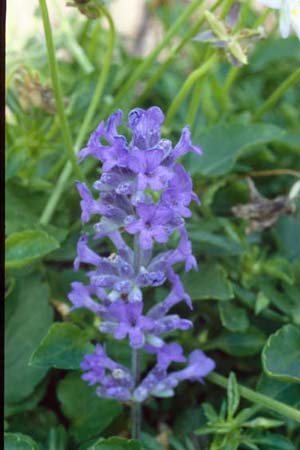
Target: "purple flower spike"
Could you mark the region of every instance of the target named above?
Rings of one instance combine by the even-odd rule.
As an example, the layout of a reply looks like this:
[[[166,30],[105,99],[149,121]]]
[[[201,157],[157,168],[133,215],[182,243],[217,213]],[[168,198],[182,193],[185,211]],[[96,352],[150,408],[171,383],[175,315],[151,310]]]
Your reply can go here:
[[[96,391],[99,396],[111,398],[115,398],[121,401],[126,401],[130,399],[131,395],[131,391],[134,385],[132,377],[128,369],[125,367],[117,363],[107,356],[105,351],[101,345],[96,345],[94,354],[87,354],[81,364],[81,368],[86,371],[82,376],[82,379],[86,381],[91,385],[95,384],[100,385]]]
[[[171,179],[173,175],[171,170],[161,164],[165,156],[162,150],[158,149],[152,150],[145,150],[147,151],[133,150],[131,153],[132,156],[129,159],[128,165],[133,172],[137,174],[137,178],[138,182],[137,186],[139,190],[143,190],[148,187],[155,191],[159,191],[163,189],[167,186],[167,182]]]
[[[90,155],[101,163],[101,175],[93,184],[96,195],[82,182],[75,183],[80,196],[81,216],[84,225],[96,216],[93,240],[97,241],[106,238],[111,241],[114,249],[112,255],[101,257],[89,247],[87,233],[79,238],[74,266],[77,271],[82,263],[95,266],[87,270],[88,283],[73,282],[68,296],[73,308],[86,308],[98,316],[100,332],[109,334],[118,340],[127,340],[136,357],[142,350],[155,354],[156,364],[140,382],[136,382],[137,374],[110,358],[103,347],[97,343],[94,354],[86,355],[81,365],[84,381],[96,386],[96,394],[101,397],[116,399],[123,402],[142,402],[152,395],[162,397],[172,396],[178,383],[183,380],[201,381],[214,367],[214,362],[198,349],[192,352],[185,368],[169,372],[171,364],[186,364],[182,347],[174,342],[166,343],[164,339],[176,330],[186,330],[192,328],[192,322],[169,311],[182,300],[192,309],[191,299],[174,269],[175,264],[183,264],[186,271],[197,268],[197,262],[192,253],[192,245],[185,226],[185,220],[191,216],[190,204],[194,201],[200,204],[197,195],[193,192],[191,176],[177,160],[190,151],[200,156],[202,149],[192,143],[189,126],[183,128],[179,142],[173,147],[172,142],[161,137],[161,127],[165,117],[159,107],[152,107],[146,110],[137,107],[129,113],[127,125],[133,135],[129,141],[117,131],[124,117],[120,109],[112,114],[106,122],[101,122],[90,138],[86,147],[79,152],[80,161]],[[162,301],[155,305],[151,305],[151,289],[145,296],[144,289],[162,286],[166,281],[170,287],[170,291]],[[174,232],[179,233],[179,242],[175,248],[167,248],[168,242]],[[159,244],[164,244],[164,249],[159,252]]]
[[[174,217],[172,210],[164,206],[165,205],[146,203],[139,203],[137,206],[137,212],[140,219],[134,220],[134,219],[126,225],[126,231],[132,234],[139,233],[139,238],[141,247],[146,249],[152,247],[154,240],[160,243],[166,243],[169,238],[169,225],[172,221]]]
[[[140,302],[125,303],[124,301],[120,300],[113,303],[109,308],[109,313],[112,319],[111,321],[107,321],[100,325],[100,330],[103,332],[112,332],[115,338],[119,340],[124,339],[128,334],[130,345],[135,349],[143,347],[145,340],[145,333],[150,331],[154,328],[155,322],[151,318],[142,315],[143,304]]]

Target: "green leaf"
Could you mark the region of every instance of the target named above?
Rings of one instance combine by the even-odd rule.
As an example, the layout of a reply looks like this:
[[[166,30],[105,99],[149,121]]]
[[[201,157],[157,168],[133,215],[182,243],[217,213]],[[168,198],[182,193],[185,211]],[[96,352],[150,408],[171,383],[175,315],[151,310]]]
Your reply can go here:
[[[299,309],[298,298],[296,302],[288,295],[286,291],[279,291],[273,284],[265,282],[267,283],[262,283],[262,286],[261,286],[263,294],[266,298],[270,300],[270,302],[278,308],[282,313],[287,315],[293,317],[294,313],[296,316]],[[297,292],[299,290],[297,287]]]
[[[10,430],[17,430],[21,433],[25,435],[30,435],[35,441],[39,443],[44,442],[47,438],[49,431],[58,425],[58,419],[55,413],[51,410],[43,406],[39,406],[31,411],[24,412],[20,414],[17,414],[9,418],[9,424]]]
[[[230,282],[228,281],[226,273],[222,267],[216,264],[201,264],[200,262],[198,272],[193,271],[185,274],[181,277],[186,290],[193,300],[204,300],[209,299],[222,300],[228,300],[233,297],[233,290]]]
[[[300,239],[298,238],[300,227],[300,212],[292,216],[287,216],[285,215],[280,218],[277,224],[276,230],[281,240],[280,245],[283,251],[285,256],[291,261],[300,256]],[[300,141],[299,143],[299,149],[300,147]]]
[[[288,324],[284,326],[270,336],[262,352],[262,359],[264,370],[269,376],[281,380],[291,382],[300,382],[300,327]]]
[[[250,66],[252,70],[256,71],[260,71],[265,69],[267,65],[272,65],[280,63],[288,57],[300,61],[299,42],[296,36],[293,36],[287,39],[269,39],[259,42],[256,47],[255,51],[251,58],[251,62]]]
[[[100,398],[96,395],[96,388],[90,386],[80,378],[80,374],[76,373],[70,373],[59,383],[57,391],[58,398],[61,403],[62,409],[66,417],[70,420],[71,424],[70,432],[75,439],[79,442],[98,435],[109,426],[114,419],[122,412],[122,406],[117,401]]]
[[[252,421],[245,422],[243,423],[243,427],[252,428],[256,429],[257,428],[269,429],[270,428],[277,428],[285,424],[284,423],[284,422],[278,420],[266,418],[267,417],[255,417],[257,418],[250,420]]]
[[[140,439],[143,445],[143,448],[146,450],[164,450],[164,448],[155,438],[148,433],[143,432],[141,433],[141,437]]]
[[[43,206],[40,204],[42,199],[40,195],[34,194],[24,187],[17,186],[11,183],[7,183],[5,193],[5,223],[7,235],[31,228],[35,226],[38,220],[39,212]]]
[[[247,356],[254,355],[260,352],[264,344],[266,339],[264,334],[257,329],[253,327],[249,327],[246,333],[242,333],[225,331],[219,335],[216,339],[212,340],[209,345],[209,348],[216,348],[220,349],[229,354],[235,356]]]
[[[37,386],[32,394],[20,402],[16,403],[5,404],[5,409],[4,413],[5,417],[9,417],[19,413],[33,410],[43,398],[46,392],[47,384],[46,379]]]
[[[83,358],[86,353],[92,353],[95,347],[89,342],[89,338],[85,332],[75,325],[68,323],[53,323],[47,334],[43,339],[38,347],[34,352],[29,363],[36,367],[67,369],[78,369]]]
[[[5,241],[6,253],[5,264],[6,268],[21,268],[41,258],[59,247],[59,244],[57,240],[50,236],[45,231],[39,230],[27,230],[12,234]]]
[[[292,406],[300,406],[300,384],[294,383],[289,383],[277,380],[278,379],[271,378],[263,374],[260,378],[257,386],[257,390],[262,393],[272,398],[277,400],[288,404]]]
[[[239,331],[243,332],[247,329],[249,325],[249,321],[246,310],[244,308],[237,306],[231,301],[229,302],[220,302],[218,305],[221,321],[224,326],[231,331]]]
[[[279,279],[289,284],[293,284],[294,280],[292,268],[290,263],[287,259],[280,257],[276,257],[278,258],[269,258],[262,266],[263,271],[272,277]]]
[[[207,421],[202,408],[198,406],[193,406],[191,407],[186,407],[181,410],[183,411],[178,411],[178,413],[172,428],[174,433],[178,436],[183,437],[188,434],[193,433],[195,429],[205,425]]]
[[[193,247],[194,252],[205,252],[206,254],[219,255],[239,255],[243,252],[243,248],[236,242],[234,240],[219,234],[215,234],[207,231],[199,230],[199,225],[195,226],[189,228],[189,235],[192,241]]]
[[[256,437],[254,438],[254,442],[262,445],[261,449],[266,450],[296,450],[295,446],[293,444],[290,440],[283,436],[278,434],[272,433],[266,433],[260,437]]]
[[[206,176],[218,176],[223,175],[231,171],[237,159],[241,156],[244,151],[250,147],[272,142],[279,138],[284,134],[283,130],[276,126],[268,124],[235,124],[227,126],[221,124],[214,126],[209,132],[195,138],[197,142],[201,143],[204,152],[200,159],[194,154],[189,155],[187,163],[188,169],[193,175],[198,174]]]
[[[91,444],[84,444],[80,446],[78,450],[145,450],[138,441],[134,440],[128,440],[124,438],[116,437],[112,437],[107,439],[101,438]]]
[[[24,435],[20,433],[5,433],[4,436],[4,442],[5,450],[39,450],[40,448],[36,442],[32,440],[33,439],[28,436]]]
[[[29,366],[29,360],[33,351],[37,346],[52,322],[53,312],[48,302],[48,289],[46,285],[40,281],[37,275],[16,280],[16,285],[12,293],[6,298],[5,319],[6,326],[5,333],[5,401],[9,404],[14,404],[25,399],[33,392],[35,387],[42,379],[46,373],[46,369],[42,368],[36,368]]]
[[[230,372],[229,378],[228,380],[227,393],[228,405],[227,409],[228,413],[228,418],[231,419],[235,416],[234,415],[238,408],[240,400],[239,390],[236,378],[234,372]]]
[[[260,291],[257,296],[256,298],[255,309],[255,314],[258,315],[269,305],[270,301],[268,297],[261,291]]]
[[[208,422],[214,424],[212,423],[217,422],[219,421],[219,417],[212,404],[208,403],[203,403],[202,406],[203,411]]]

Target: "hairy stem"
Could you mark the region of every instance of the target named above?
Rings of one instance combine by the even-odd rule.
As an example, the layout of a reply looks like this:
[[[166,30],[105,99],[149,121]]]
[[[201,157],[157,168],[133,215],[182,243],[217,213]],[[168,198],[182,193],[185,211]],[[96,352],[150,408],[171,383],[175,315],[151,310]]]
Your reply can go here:
[[[267,396],[254,391],[251,389],[239,385],[239,392],[241,396],[250,401],[265,408],[269,409],[287,418],[295,421],[300,423],[300,411],[290,406],[279,401],[273,399]],[[228,379],[221,375],[215,372],[213,372],[206,377],[207,380],[217,385],[227,389]]]
[[[257,120],[261,118],[265,112],[266,112],[273,107],[283,94],[300,79],[300,68],[299,68],[289,76],[271,95],[256,112],[253,117],[254,120]]]
[[[141,430],[141,402],[132,402],[131,410],[132,430],[132,439],[139,439]],[[137,386],[140,378],[140,350],[132,349],[132,358],[131,365],[132,375],[134,382],[135,387]]]
[[[77,153],[83,142],[93,116],[100,102],[111,65],[113,51],[115,43],[115,28],[111,16],[103,6],[98,6],[99,10],[106,18],[109,24],[109,41],[107,50],[104,57],[102,70],[94,93],[90,104],[79,131],[75,144],[75,153]],[[72,165],[67,161],[61,173],[50,197],[45,207],[40,219],[40,223],[45,225],[50,221],[72,171]],[[72,152],[74,156],[73,150]]]
[[[215,64],[217,61],[217,57],[215,53],[200,67],[191,73],[183,84],[182,87],[173,101],[170,106],[166,117],[165,126],[168,126],[173,118],[179,107],[182,102],[196,81],[206,74]]]
[[[49,66],[55,100],[56,107],[60,122],[61,129],[65,146],[67,150],[71,168],[79,179],[83,179],[81,171],[77,163],[73,147],[72,139],[70,130],[65,111],[62,90],[58,75],[58,68],[56,59],[54,46],[51,27],[46,0],[39,0],[39,2],[42,18],[47,49]]]

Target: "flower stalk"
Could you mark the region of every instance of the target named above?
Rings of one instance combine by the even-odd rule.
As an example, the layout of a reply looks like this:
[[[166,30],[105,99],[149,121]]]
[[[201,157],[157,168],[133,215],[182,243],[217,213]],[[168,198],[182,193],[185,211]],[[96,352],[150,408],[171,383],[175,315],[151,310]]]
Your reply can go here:
[[[108,12],[104,6],[98,5],[97,7],[100,13],[102,13],[107,19],[109,26],[109,35],[108,46],[103,61],[103,67],[94,92],[92,99],[81,126],[74,146],[75,154],[79,151],[96,110],[101,100],[111,65],[116,36],[114,24],[110,14]],[[49,199],[43,211],[39,222],[44,225],[49,223],[55,210],[61,196],[72,173],[72,165],[69,160],[65,165],[60,175]],[[43,2],[46,0],[40,0]],[[77,165],[77,159],[76,161],[76,167]],[[73,149],[72,154],[74,155]]]
[[[201,4],[203,0],[193,0],[184,10],[183,12],[169,29],[168,31],[160,43],[144,60],[136,69],[129,78],[123,85],[115,97],[111,105],[105,109],[104,115],[108,115],[125,99],[126,95],[136,82],[141,79],[145,72],[149,69],[163,49],[169,44],[172,38],[176,35],[180,28],[189,18],[196,10]]]
[[[280,85],[263,104],[256,112],[253,117],[254,120],[258,120],[269,110],[273,107],[276,103],[284,94],[288,89],[300,80],[300,68],[299,68],[295,71],[283,82]]]
[[[83,179],[83,176],[79,167],[78,168],[76,157],[74,152],[71,134],[65,111],[62,90],[58,75],[58,70],[50,22],[46,0],[39,0],[40,7],[42,18],[47,49],[49,66],[56,106],[60,121],[61,129],[63,135],[64,143],[68,152],[70,171],[73,171],[79,179]]]
[[[211,70],[218,60],[217,54],[213,54],[203,65],[191,73],[183,84],[181,88],[171,104],[168,111],[166,118],[165,126],[169,126],[180,105],[188,93],[195,83],[197,81]]]
[[[196,34],[203,23],[205,19],[204,15],[204,11],[207,9],[207,5],[204,5],[199,12],[199,17],[195,23],[189,31],[184,35],[179,44],[174,47],[173,48],[167,58],[159,67],[152,76],[148,79],[144,88],[137,100],[137,102],[142,103],[146,98],[149,94],[153,86],[157,83],[173,60],[175,56],[177,56],[182,49]],[[211,10],[213,11],[221,4],[223,0],[219,0],[212,6]]]
[[[142,416],[142,404],[133,400],[132,402],[131,409],[132,430],[131,434],[133,439],[140,439],[141,428]],[[132,375],[134,382],[135,387],[137,387],[140,380],[140,350],[136,349],[132,349],[132,356],[131,365]]]
[[[282,416],[300,423],[300,412],[294,408],[279,401],[275,400],[271,398],[244,386],[238,385],[240,395],[246,399],[256,404],[282,415]],[[206,379],[212,383],[227,389],[228,383],[228,379],[221,375],[215,372],[210,373]]]

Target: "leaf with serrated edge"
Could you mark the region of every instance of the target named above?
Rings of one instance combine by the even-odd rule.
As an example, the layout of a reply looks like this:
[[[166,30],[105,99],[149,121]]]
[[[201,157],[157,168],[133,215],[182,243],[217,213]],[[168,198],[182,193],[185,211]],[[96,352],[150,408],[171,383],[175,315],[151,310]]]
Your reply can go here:
[[[36,367],[67,369],[76,369],[80,368],[80,364],[85,354],[93,352],[94,346],[89,341],[88,337],[85,332],[75,325],[68,323],[53,323],[47,334],[43,339],[38,347],[31,356],[30,364]]]

